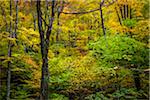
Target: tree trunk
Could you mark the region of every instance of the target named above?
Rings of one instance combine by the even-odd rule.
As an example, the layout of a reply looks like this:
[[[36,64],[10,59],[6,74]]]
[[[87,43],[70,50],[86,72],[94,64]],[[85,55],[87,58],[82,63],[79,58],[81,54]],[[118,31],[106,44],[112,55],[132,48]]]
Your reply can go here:
[[[15,25],[15,29],[13,38],[17,38],[17,34],[16,36],[17,32],[18,26],[18,0],[16,0],[16,14]]]
[[[59,11],[59,7],[58,9],[57,22],[57,30],[56,39],[57,43],[59,40],[60,28],[60,19],[59,21],[60,16]]]
[[[38,0],[37,3],[37,11],[38,17],[37,15],[38,19],[38,25],[40,36],[41,46],[42,62],[42,67],[41,86],[40,100],[48,100],[48,92],[49,94],[48,89],[49,74],[48,69],[48,54],[49,44],[49,40],[52,29],[54,18],[54,5],[55,1],[53,0],[52,1],[52,6],[51,19],[49,23],[49,24],[48,28],[46,32],[46,36],[44,36],[44,31],[42,25],[42,20],[43,22],[42,17],[41,6],[40,2],[42,1]]]
[[[59,39],[59,35],[61,30],[60,29],[60,17],[61,13],[63,10],[64,6],[63,5],[64,1],[62,0],[60,1],[60,5],[57,10],[58,10],[57,13],[57,29],[56,40],[58,43]]]
[[[116,7],[115,8],[116,12],[118,19],[118,20],[120,24],[121,26],[122,24],[122,23],[121,19],[119,15],[119,13]]]
[[[11,65],[11,61],[8,61],[7,75],[7,84],[6,88],[7,86],[6,96],[6,100],[10,100],[10,89],[11,75],[11,67],[10,69]],[[11,57],[12,50],[11,49],[12,45],[10,41],[8,43],[8,57]],[[12,24],[10,20],[10,30],[9,28],[10,35],[11,39],[13,35],[12,34]],[[10,0],[10,16],[12,16],[12,0]]]
[[[103,2],[101,2],[100,5],[100,13],[101,21],[101,25],[103,32],[106,44],[106,47],[108,47],[106,36],[105,28],[104,23],[103,12],[102,8]]]
[[[41,85],[41,100],[48,100],[48,83],[49,77],[48,73],[49,75],[48,68],[48,56],[47,58],[48,50],[47,52],[46,47],[44,51],[43,49],[44,53],[42,60],[43,64],[42,62],[42,72]],[[41,49],[42,49],[42,48],[41,47]]]
[[[49,14],[49,10],[48,5],[49,1],[47,0],[45,0],[45,22],[47,22],[47,18],[48,18],[48,22],[49,22],[50,18]],[[45,31],[47,27],[46,23],[44,23],[45,29]],[[48,24],[49,24],[50,23],[48,23]]]
[[[120,7],[120,11],[122,19],[124,19],[123,10],[123,8],[121,4]]]

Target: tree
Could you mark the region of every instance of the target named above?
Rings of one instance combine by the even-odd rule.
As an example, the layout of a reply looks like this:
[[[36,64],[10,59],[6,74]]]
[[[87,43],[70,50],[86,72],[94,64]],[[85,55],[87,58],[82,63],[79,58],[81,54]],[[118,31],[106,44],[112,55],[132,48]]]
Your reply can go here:
[[[102,7],[104,3],[104,0],[101,1],[103,2],[100,2],[100,13],[101,21],[101,25],[105,39],[106,46],[107,48],[107,46],[106,33],[104,23],[103,12]]]
[[[39,1],[41,0],[37,1],[37,9],[38,23],[38,27],[40,35],[40,39],[41,43],[40,42],[41,47],[42,61],[42,69],[41,84],[41,90],[40,99],[43,100],[48,100],[48,82],[49,78],[48,63],[48,54],[49,44],[50,40],[49,40],[51,32],[52,32],[52,28],[54,19],[54,12],[55,4],[55,0],[52,0],[51,15],[51,19],[49,23],[48,27],[46,31],[46,33],[44,33],[44,31],[42,27],[43,20],[42,16],[41,5],[41,1]]]
[[[7,92],[6,99],[9,100],[10,100],[10,91],[11,87],[10,89],[11,83],[11,61],[8,61],[7,77]],[[12,21],[10,21],[10,28],[9,30],[10,36],[8,37],[12,38],[16,38],[17,27],[18,23],[18,0],[16,2],[16,13],[15,28],[13,33],[12,30]],[[9,39],[8,48],[8,57],[10,57],[11,59],[12,55],[12,49],[13,45]],[[10,17],[12,17],[12,0],[10,0]]]
[[[12,62],[8,61],[8,65],[7,74],[7,91],[6,100],[9,100],[10,98],[10,85],[11,81],[10,83],[11,79],[11,70],[10,65],[11,67],[11,63]],[[11,57],[12,53],[11,55],[12,49],[11,51],[12,45],[10,41],[9,40],[8,47],[8,57]],[[10,29],[9,27],[10,38],[13,38],[12,29],[12,21],[10,21]],[[12,16],[12,0],[10,0],[10,16]]]

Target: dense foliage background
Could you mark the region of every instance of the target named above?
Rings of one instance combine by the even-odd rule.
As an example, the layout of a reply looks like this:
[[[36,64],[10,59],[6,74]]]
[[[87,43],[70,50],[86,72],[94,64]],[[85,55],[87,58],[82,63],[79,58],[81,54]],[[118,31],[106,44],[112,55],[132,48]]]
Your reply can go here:
[[[49,100],[149,100],[149,43],[148,45],[149,35],[149,0],[103,0],[78,0],[55,0],[54,14],[55,13],[52,30],[50,37],[48,51],[48,63],[49,77],[44,81],[48,82]],[[24,100],[39,99],[40,93],[42,62],[39,28],[38,26],[37,1],[31,0],[1,0],[0,3],[0,100],[6,100],[7,97],[13,100]],[[41,3],[43,29],[45,32],[51,19],[52,1],[54,0],[42,0]],[[100,5],[103,1],[102,12],[101,14]],[[10,89],[8,82],[10,78]],[[9,89],[10,91],[10,97],[8,94]]]

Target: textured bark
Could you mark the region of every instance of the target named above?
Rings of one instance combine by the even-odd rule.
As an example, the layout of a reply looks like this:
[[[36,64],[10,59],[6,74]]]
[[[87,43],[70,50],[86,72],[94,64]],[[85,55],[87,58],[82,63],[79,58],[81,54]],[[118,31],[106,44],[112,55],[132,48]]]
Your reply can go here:
[[[37,14],[38,20],[38,25],[40,36],[41,46],[42,62],[42,67],[41,86],[40,100],[48,100],[48,92],[49,94],[48,89],[48,82],[49,78],[48,63],[48,54],[49,44],[49,40],[52,29],[54,18],[54,5],[55,1],[53,0],[52,1],[52,8],[51,15],[52,13],[51,18],[51,19],[49,23],[48,28],[46,31],[46,36],[44,36],[44,31],[42,25],[43,20],[42,16],[40,0],[38,0],[37,3],[37,12],[38,16]]]

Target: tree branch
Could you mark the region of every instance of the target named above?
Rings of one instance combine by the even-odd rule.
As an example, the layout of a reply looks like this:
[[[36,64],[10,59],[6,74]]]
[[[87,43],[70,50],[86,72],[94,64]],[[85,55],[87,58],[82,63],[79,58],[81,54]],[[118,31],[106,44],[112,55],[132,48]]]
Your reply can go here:
[[[49,42],[49,39],[52,29],[54,18],[55,13],[54,10],[55,4],[55,0],[52,0],[51,13],[52,11],[51,16],[50,25],[49,23],[48,28],[46,32],[46,38]]]
[[[99,8],[96,9],[82,12],[62,12],[60,13],[67,14],[84,14],[91,13],[97,11],[99,11],[101,9]],[[106,5],[104,4],[104,0],[101,2],[101,6],[103,7],[107,7],[111,5],[116,1],[118,0],[111,0],[113,1],[108,3],[110,4]]]
[[[50,26],[46,23],[45,18],[44,20],[42,16],[41,18],[44,22],[44,24],[48,27]]]
[[[99,8],[93,10],[82,12],[62,12],[60,13],[67,14],[84,14],[94,12],[99,10]]]

